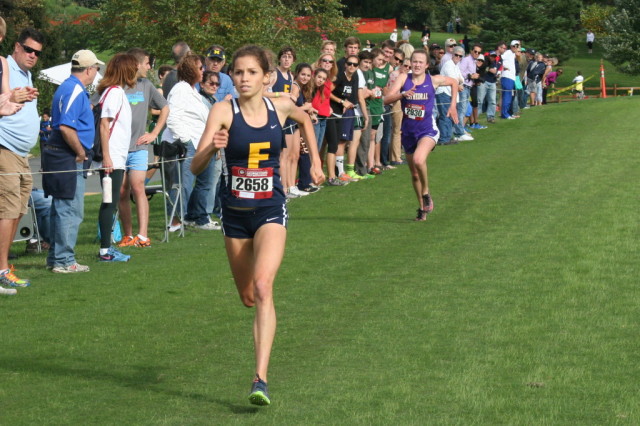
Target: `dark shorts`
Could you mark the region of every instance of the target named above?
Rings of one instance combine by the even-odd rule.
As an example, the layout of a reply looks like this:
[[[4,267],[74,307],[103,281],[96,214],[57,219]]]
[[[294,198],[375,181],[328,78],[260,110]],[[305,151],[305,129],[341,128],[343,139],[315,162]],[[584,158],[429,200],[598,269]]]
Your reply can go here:
[[[339,141],[351,141],[353,138],[353,134],[355,122],[355,115],[353,109],[348,109],[350,110],[345,111],[340,121],[340,130]]]
[[[252,210],[239,210],[223,206],[221,214],[222,227],[223,235],[230,238],[245,239],[253,239],[255,234],[262,225],[274,223],[287,227],[288,221],[288,212],[285,204],[280,205],[260,207]]]

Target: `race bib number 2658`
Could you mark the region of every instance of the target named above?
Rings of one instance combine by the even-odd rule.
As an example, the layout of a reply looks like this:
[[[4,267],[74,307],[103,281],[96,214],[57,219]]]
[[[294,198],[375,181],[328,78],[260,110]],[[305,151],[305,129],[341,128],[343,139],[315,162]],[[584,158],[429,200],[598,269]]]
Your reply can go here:
[[[272,197],[273,193],[273,168],[252,168],[232,167],[231,174],[231,187],[232,193],[235,197],[245,199],[267,199]]]

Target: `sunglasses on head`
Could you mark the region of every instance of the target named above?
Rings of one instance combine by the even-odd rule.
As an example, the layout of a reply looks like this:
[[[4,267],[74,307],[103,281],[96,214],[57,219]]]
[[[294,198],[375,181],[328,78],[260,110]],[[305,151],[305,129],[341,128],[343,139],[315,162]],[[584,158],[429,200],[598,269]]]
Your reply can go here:
[[[353,62],[346,62],[346,66],[351,66],[356,67],[360,64]]]
[[[24,45],[26,44],[21,44],[21,46],[23,49],[27,54],[31,54],[32,53],[36,55],[36,57],[40,57],[41,53],[42,53],[41,50],[37,50],[28,46]]]

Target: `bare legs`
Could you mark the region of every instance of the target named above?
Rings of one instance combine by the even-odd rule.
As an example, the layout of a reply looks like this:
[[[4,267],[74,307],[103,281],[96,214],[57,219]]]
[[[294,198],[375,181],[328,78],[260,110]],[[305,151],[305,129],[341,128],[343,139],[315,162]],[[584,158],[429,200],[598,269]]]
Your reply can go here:
[[[420,210],[425,210],[427,206],[424,205],[424,200],[423,195],[429,194],[427,164],[427,158],[429,154],[435,146],[435,141],[429,137],[423,137],[418,142],[416,150],[413,154],[406,154],[409,167],[411,172],[412,184],[420,205]]]
[[[259,228],[255,235],[254,239],[238,239],[225,237],[225,244],[231,268],[239,295],[243,304],[248,307],[257,307],[253,327],[256,364],[256,372],[262,380],[267,381],[267,373],[271,350],[276,330],[276,316],[273,298],[273,284],[284,254],[286,238],[286,228],[277,224],[266,224]]]

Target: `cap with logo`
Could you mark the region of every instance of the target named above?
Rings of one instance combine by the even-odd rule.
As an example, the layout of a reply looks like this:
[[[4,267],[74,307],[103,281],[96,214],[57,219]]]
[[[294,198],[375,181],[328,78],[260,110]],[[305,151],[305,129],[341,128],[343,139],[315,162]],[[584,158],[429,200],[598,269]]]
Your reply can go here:
[[[225,60],[225,53],[223,49],[219,47],[212,47],[206,53],[207,57],[211,58],[215,58],[223,60]]]
[[[105,63],[99,60],[93,52],[89,50],[81,50],[77,52],[72,56],[72,66],[85,68],[90,67],[96,65],[104,65]]]

